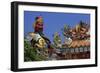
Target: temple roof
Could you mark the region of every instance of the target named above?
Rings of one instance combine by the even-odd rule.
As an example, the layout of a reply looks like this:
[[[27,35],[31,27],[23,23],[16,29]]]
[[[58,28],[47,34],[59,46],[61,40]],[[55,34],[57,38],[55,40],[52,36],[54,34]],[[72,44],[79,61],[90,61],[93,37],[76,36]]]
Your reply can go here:
[[[71,44],[67,46],[71,48],[82,47],[86,47],[90,46],[90,40],[73,40]]]

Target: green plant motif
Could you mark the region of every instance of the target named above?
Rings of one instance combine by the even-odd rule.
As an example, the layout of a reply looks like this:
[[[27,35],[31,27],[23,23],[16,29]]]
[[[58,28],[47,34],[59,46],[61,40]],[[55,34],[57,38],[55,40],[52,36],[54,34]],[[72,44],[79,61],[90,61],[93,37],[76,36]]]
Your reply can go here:
[[[39,55],[37,52],[37,48],[33,48],[30,43],[28,40],[27,42],[24,38],[24,61],[27,61],[25,62],[30,61],[41,61],[46,60],[46,57],[42,55]]]

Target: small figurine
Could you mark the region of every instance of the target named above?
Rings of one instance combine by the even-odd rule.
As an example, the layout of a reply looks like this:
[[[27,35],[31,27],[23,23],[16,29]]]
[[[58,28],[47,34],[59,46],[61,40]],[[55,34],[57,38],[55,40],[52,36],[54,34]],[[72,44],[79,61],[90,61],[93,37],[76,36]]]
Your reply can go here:
[[[58,33],[59,32],[55,32],[54,36],[54,40],[53,41],[56,47],[62,47],[62,45],[61,42],[62,44],[60,36]]]

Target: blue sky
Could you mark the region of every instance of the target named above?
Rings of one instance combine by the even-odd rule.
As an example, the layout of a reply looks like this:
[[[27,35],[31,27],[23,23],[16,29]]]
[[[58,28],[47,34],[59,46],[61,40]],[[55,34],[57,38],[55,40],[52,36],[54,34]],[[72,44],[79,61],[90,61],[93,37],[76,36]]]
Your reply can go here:
[[[53,34],[56,32],[58,32],[59,33],[61,37],[63,37],[62,34],[61,27],[62,29],[65,24],[68,25],[73,28],[74,26],[80,22],[80,20],[81,20],[86,23],[89,24],[90,24],[90,14],[86,14],[72,13],[60,13],[56,12],[58,13],[54,12],[40,12],[28,11],[24,11],[24,34],[27,34],[29,32],[34,32],[33,24],[35,20],[35,17],[38,16],[42,16],[44,21],[44,33],[52,42],[53,38]]]

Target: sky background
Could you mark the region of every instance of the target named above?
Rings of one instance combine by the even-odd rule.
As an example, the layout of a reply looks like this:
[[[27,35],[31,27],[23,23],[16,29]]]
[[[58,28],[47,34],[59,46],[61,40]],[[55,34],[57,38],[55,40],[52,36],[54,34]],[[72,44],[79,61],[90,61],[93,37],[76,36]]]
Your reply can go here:
[[[72,13],[60,13],[56,12],[58,13],[54,12],[43,12],[29,11],[24,11],[24,35],[26,35],[30,32],[34,32],[33,24],[35,21],[35,17],[38,16],[42,16],[44,21],[44,31],[43,31],[46,36],[51,40],[52,43],[53,39],[53,34],[56,32],[58,32],[61,37],[62,41],[64,40],[63,37],[61,29],[62,29],[65,24],[70,26],[72,28],[76,26],[74,25],[77,25],[81,20],[86,23],[89,24],[90,24],[90,14],[86,14]]]

